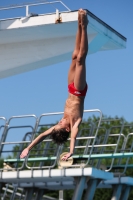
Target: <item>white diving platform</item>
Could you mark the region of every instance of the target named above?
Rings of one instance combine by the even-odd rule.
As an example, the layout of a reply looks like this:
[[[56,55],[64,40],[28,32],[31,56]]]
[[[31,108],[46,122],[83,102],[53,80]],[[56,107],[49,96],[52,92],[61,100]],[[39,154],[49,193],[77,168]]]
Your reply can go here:
[[[78,11],[68,11],[66,12],[58,13],[33,16],[30,15],[25,17],[21,17],[13,19],[0,20],[0,78],[8,77],[13,75],[18,74],[39,68],[47,66],[68,60],[70,60],[74,47],[75,38],[77,27]],[[89,54],[95,53],[99,51],[104,51],[111,50],[122,49],[126,48],[126,38],[98,18],[89,11],[87,11],[88,15],[89,23],[88,28],[89,50]],[[55,23],[58,21],[59,23]]]
[[[74,189],[76,180],[75,182],[76,177],[83,177],[103,180],[109,180],[113,179],[113,173],[109,172],[107,172],[97,169],[90,167],[86,167],[88,168],[73,168],[59,169],[55,169],[47,170],[49,169],[37,170],[27,170],[19,171],[19,173],[16,171],[1,172],[0,178],[0,182],[16,183],[19,187],[32,187],[34,186],[39,188],[56,189],[58,190],[63,189],[69,189],[67,188]],[[86,185],[85,189],[87,187]]]
[[[33,188],[44,191],[45,189],[54,190],[65,190],[72,189],[74,190],[73,199],[74,200],[80,200],[82,196],[84,189],[86,189],[86,195],[84,199],[85,200],[89,200],[93,198],[96,187],[101,180],[109,180],[113,179],[113,173],[104,171],[90,167],[86,168],[76,168],[56,169],[34,170],[30,170],[1,172],[0,177],[0,182],[11,184],[15,187],[26,188],[28,189],[28,194],[27,192],[28,197],[26,197],[26,200],[29,200],[30,190]],[[37,200],[41,200],[38,197]],[[90,189],[92,190],[90,194]],[[33,192],[30,194],[33,195]]]

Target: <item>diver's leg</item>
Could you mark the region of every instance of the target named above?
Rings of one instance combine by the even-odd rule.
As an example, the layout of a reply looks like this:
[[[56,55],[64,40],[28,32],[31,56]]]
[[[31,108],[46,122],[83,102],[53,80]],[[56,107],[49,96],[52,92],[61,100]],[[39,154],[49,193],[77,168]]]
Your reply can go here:
[[[81,24],[80,13],[80,9],[78,12],[78,28],[76,36],[75,46],[72,56],[72,60],[68,74],[68,85],[73,82],[74,82],[74,78],[75,74],[76,64],[77,56],[79,52],[80,48],[81,36]]]
[[[86,11],[82,10],[81,15],[81,33],[82,31],[81,37],[80,48],[77,58],[76,63],[76,67],[74,79],[74,84],[75,88],[79,90],[83,90],[85,88],[86,84],[86,68],[85,63],[86,57],[88,50],[88,45],[87,28],[88,22],[87,15]]]

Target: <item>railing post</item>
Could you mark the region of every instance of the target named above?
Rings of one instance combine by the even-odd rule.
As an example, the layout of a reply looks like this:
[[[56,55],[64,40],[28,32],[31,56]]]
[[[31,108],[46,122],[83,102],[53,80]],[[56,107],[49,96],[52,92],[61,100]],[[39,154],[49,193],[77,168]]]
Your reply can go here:
[[[31,3],[33,2],[29,3],[26,3],[14,5],[10,5],[6,7],[1,7],[0,5],[0,11],[3,10],[7,10],[21,8],[26,8],[26,17],[30,16],[29,15],[29,7],[31,6],[46,5],[51,4],[55,4],[59,3],[63,5],[68,11],[71,11],[62,1],[58,0],[59,1],[54,1],[48,2],[50,1],[46,2],[48,1],[43,2],[39,2]]]
[[[59,200],[63,200],[63,190],[59,190]]]
[[[5,142],[7,134],[8,126],[8,122],[6,122],[5,127],[3,131],[2,137],[1,138],[0,151],[0,157],[3,149],[4,144],[3,146],[2,142]]]
[[[30,16],[29,15],[29,7],[30,6],[26,5],[26,17]]]

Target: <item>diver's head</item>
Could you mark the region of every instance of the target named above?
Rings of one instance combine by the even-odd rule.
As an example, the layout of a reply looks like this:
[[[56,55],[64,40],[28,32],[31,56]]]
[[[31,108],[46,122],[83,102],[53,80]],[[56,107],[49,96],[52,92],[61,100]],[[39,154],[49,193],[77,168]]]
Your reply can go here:
[[[55,127],[52,132],[51,135],[51,137],[55,143],[60,144],[58,145],[62,144],[67,141],[68,137],[69,137],[70,129],[70,124],[68,119],[66,118],[62,118],[56,126],[55,124]]]

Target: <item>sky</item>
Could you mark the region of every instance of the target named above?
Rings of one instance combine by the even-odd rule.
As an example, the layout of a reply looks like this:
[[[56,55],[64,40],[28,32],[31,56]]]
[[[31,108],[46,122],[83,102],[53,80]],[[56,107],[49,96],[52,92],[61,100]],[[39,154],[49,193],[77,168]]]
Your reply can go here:
[[[64,0],[63,2],[72,10],[77,10],[80,8],[86,8],[103,21],[127,38],[127,45],[126,49],[100,52],[87,56],[86,62],[87,70],[87,80],[89,88],[85,101],[84,109],[100,109],[104,115],[112,117],[118,116],[119,117],[124,117],[126,121],[131,122],[133,121],[133,93],[132,89],[133,85],[133,20],[133,1],[131,0],[79,0]],[[67,90],[67,75],[71,60],[65,62],[43,68],[6,78],[0,80],[0,89],[1,93],[0,104],[0,116],[6,117],[8,119],[12,116],[34,114],[38,117],[44,113],[56,112],[63,111],[65,102],[68,95]],[[0,18],[5,18],[8,16],[12,16],[15,14],[11,11],[5,12],[0,12]],[[5,0],[0,0],[0,6],[9,5],[9,1]],[[10,4],[21,3],[27,1],[14,0],[10,0]],[[30,0],[26,2],[33,2]]]

